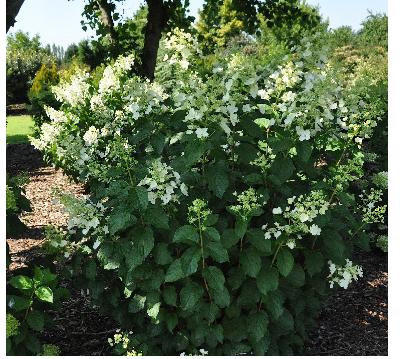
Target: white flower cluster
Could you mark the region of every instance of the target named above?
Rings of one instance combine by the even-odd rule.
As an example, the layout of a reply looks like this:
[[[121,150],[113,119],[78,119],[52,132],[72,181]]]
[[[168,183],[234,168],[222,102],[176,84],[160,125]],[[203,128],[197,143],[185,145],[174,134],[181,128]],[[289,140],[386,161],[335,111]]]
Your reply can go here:
[[[287,199],[288,206],[284,210],[280,207],[272,208],[272,214],[276,216],[281,216],[286,219],[288,224],[281,224],[278,222],[274,222],[274,226],[268,229],[268,225],[263,225],[262,228],[265,232],[264,236],[267,240],[273,237],[278,238],[284,233],[287,235],[288,239],[286,245],[292,249],[296,246],[296,240],[302,239],[303,235],[310,234],[314,236],[319,236],[321,233],[321,228],[316,224],[311,222],[319,215],[324,215],[329,208],[329,204],[326,200],[322,191],[312,191],[307,195],[294,196]],[[310,226],[307,222],[311,223]]]
[[[72,78],[69,82],[64,82],[52,88],[57,100],[61,102],[66,102],[75,107],[85,102],[89,95],[90,86],[87,81],[89,77],[89,74],[82,71],[78,71]]]
[[[164,56],[162,60],[170,65],[176,64],[180,66],[182,69],[187,70],[189,67],[191,58],[194,52],[200,53],[200,51],[196,38],[191,35],[190,33],[186,33],[179,28],[175,28],[175,29],[168,33],[167,32],[166,38],[162,41],[162,45],[168,50]]]
[[[142,186],[147,187],[148,195],[148,201],[155,205],[157,197],[161,200],[163,205],[165,205],[171,201],[178,202],[178,195],[174,192],[178,187],[183,195],[188,196],[187,187],[185,183],[181,182],[179,173],[173,170],[171,167],[157,159],[153,161],[150,167],[148,176],[147,176],[139,182],[138,186]]]
[[[328,261],[329,269],[330,273],[328,276],[330,287],[332,289],[335,283],[346,290],[352,281],[357,281],[359,277],[363,277],[363,271],[360,265],[353,265],[352,261],[346,258],[346,262],[345,266],[340,266],[335,264],[331,261]]]
[[[84,140],[86,145],[88,146],[95,145],[97,144],[100,131],[95,127],[93,126],[91,126],[85,133],[83,136],[83,140]]]
[[[58,193],[57,196],[59,200],[64,207],[64,210],[69,213],[68,230],[73,233],[77,228],[81,229],[84,235],[88,234],[89,231],[98,229],[102,234],[108,234],[108,227],[106,226],[99,228],[100,222],[106,209],[101,202],[94,204],[86,198],[79,199],[68,193]]]

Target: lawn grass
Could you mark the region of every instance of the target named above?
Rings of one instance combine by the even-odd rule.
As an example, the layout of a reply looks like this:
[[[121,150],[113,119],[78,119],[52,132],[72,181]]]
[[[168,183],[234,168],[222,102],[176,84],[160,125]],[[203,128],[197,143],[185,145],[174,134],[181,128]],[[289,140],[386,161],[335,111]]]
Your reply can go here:
[[[17,116],[7,116],[6,137],[6,144],[25,143],[29,143],[28,135],[33,135],[33,127],[34,123],[32,117],[28,115],[21,115]]]

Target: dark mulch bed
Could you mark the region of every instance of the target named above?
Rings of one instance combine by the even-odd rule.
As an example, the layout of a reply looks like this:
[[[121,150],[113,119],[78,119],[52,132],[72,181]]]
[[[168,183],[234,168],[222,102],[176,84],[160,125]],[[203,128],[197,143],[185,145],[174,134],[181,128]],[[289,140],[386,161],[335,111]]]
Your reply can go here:
[[[344,356],[350,355],[365,356],[374,355],[379,356],[388,355],[388,268],[387,255],[377,249],[369,253],[354,252],[353,262],[359,264],[363,267],[364,275],[358,282],[351,284],[347,290],[340,289],[328,299],[321,312],[319,319],[319,327],[309,334],[311,340],[306,347],[305,355],[327,355]]]
[[[49,315],[53,316],[53,327],[45,329],[40,338],[44,343],[51,343],[59,346],[61,350],[62,355],[76,355],[95,356],[112,355],[107,339],[115,334],[118,325],[111,319],[100,314],[97,308],[93,308],[90,303],[89,298],[82,292],[78,290],[69,288],[71,295],[70,299],[62,303],[61,308],[55,311],[49,311]],[[70,283],[65,283],[67,287],[71,287]]]
[[[356,252],[353,258],[354,262],[363,266],[364,278],[353,284],[346,290],[339,290],[329,298],[322,310],[318,321],[319,325],[310,335],[310,341],[306,346],[305,355],[388,355],[387,330],[387,286],[388,282],[387,267],[387,256],[376,250],[368,254]],[[50,167],[45,167],[39,152],[27,144],[7,145],[7,171],[14,175],[22,171],[28,171],[30,182],[26,188],[27,197],[32,201],[33,212],[24,214],[21,219],[28,225],[28,231],[17,238],[8,238],[13,262],[11,270],[23,266],[40,255],[40,247],[43,242],[43,228],[46,224],[65,225],[67,218],[61,207],[52,203],[51,188],[58,187],[82,196],[83,187],[70,182],[62,172]],[[61,349],[63,355],[106,355],[111,353],[106,339],[111,337],[118,325],[111,319],[99,314],[98,309],[92,307],[87,296],[72,287],[71,283],[61,283],[71,290],[71,298],[63,303],[61,308],[52,312],[54,326],[45,330],[41,336],[44,342],[57,344]]]

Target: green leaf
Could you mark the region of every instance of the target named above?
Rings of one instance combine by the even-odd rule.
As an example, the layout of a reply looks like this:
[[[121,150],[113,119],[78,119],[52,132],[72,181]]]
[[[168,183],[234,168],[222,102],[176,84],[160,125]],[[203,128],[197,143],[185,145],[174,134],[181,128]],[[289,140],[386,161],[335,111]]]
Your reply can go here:
[[[222,198],[225,192],[229,185],[229,180],[226,167],[223,161],[220,161],[218,164],[209,166],[207,173],[207,177],[210,190],[215,193],[218,198]]]
[[[177,295],[175,287],[168,286],[170,287],[165,287],[162,293],[163,298],[166,304],[173,306],[176,306],[177,304]]]
[[[308,162],[309,158],[310,159],[312,152],[312,147],[309,141],[303,141],[298,144],[296,149],[297,151],[297,157],[303,162]]]
[[[324,259],[323,255],[319,252],[315,251],[306,251],[305,254],[305,267],[311,278],[314,274],[320,273],[322,271],[324,264]]]
[[[18,312],[18,311],[25,310],[31,306],[32,302],[33,301],[28,298],[27,298],[11,295],[13,296],[7,296],[7,306],[11,309]]]
[[[51,303],[53,303],[53,294],[52,290],[48,287],[44,286],[41,286],[36,289],[35,288],[35,293],[36,297],[43,301]]]
[[[280,183],[282,184],[288,180],[292,175],[295,169],[295,168],[290,158],[286,158],[282,155],[278,155],[271,166],[270,172],[276,177],[278,178]]]
[[[33,288],[33,280],[30,278],[26,276],[20,275],[18,275],[11,278],[10,281],[11,286],[12,286],[17,289],[24,290],[28,290]]]
[[[44,327],[44,314],[36,310],[33,310],[28,314],[26,319],[29,326],[31,328],[36,331],[42,331]]]
[[[229,261],[229,256],[227,251],[223,246],[221,242],[207,242],[205,246],[208,251],[210,255],[215,261],[219,263],[223,263]]]
[[[259,311],[257,312],[249,315],[247,319],[249,338],[257,342],[263,338],[267,333],[269,320],[268,317],[267,313],[263,311]]]
[[[255,278],[259,272],[261,268],[261,259],[256,250],[252,248],[244,250],[240,253],[240,257],[239,259],[240,265],[244,273],[250,277]]]
[[[222,291],[224,287],[225,279],[223,272],[218,268],[214,266],[207,266],[204,271],[203,274],[208,284],[209,288],[211,288],[218,292]]]
[[[305,281],[305,275],[304,271],[300,265],[296,264],[295,264],[291,272],[290,273],[287,277],[287,279],[292,286],[296,288],[302,287],[304,285]]]
[[[172,333],[174,328],[175,328],[178,323],[178,318],[176,314],[177,313],[166,313],[165,316],[165,321],[168,329],[170,333]]]
[[[155,248],[154,251],[154,256],[156,264],[163,265],[170,264],[173,260],[173,259],[168,249],[168,245],[165,243],[158,243]]]
[[[222,234],[221,241],[222,245],[227,249],[228,249],[235,245],[240,239],[240,237],[238,237],[233,229],[226,229]]]
[[[294,263],[294,259],[290,251],[286,248],[280,248],[280,249],[277,255],[277,266],[280,273],[285,277],[289,276],[288,275],[291,271],[293,267]]]
[[[37,266],[35,266],[34,271],[34,280],[42,284],[47,284],[52,282],[56,280],[57,276],[56,274],[51,273],[49,269],[45,268],[46,269],[43,269]]]
[[[263,302],[265,305],[273,320],[277,320],[282,314],[284,309],[283,305],[284,301],[284,299],[282,295],[279,291],[275,291],[273,292],[269,292],[267,296],[263,298]]]
[[[212,298],[217,306],[221,308],[227,308],[230,304],[230,296],[229,292],[226,287],[223,287],[222,291],[217,291],[211,288],[210,289],[210,293]]]
[[[258,275],[256,279],[256,283],[258,288],[262,294],[266,294],[271,291],[275,291],[278,287],[279,283],[279,276],[278,271],[274,268],[262,268]]]
[[[244,220],[243,218],[237,217],[236,221],[235,222],[235,227],[234,232],[235,230],[235,234],[239,239],[243,237],[244,237],[245,234],[247,230],[248,225],[248,221]]]
[[[143,310],[145,305],[146,299],[146,297],[138,294],[135,294],[130,301],[128,307],[128,311],[131,313],[137,313],[142,310]]]
[[[266,129],[268,129],[270,127],[273,122],[270,120],[266,118],[258,118],[253,121],[261,128]]]
[[[184,310],[189,310],[193,309],[202,296],[203,294],[203,289],[201,286],[194,282],[189,282],[184,286],[180,292],[180,307]]]
[[[206,227],[205,231],[203,232],[206,234],[207,238],[211,239],[213,241],[219,242],[220,240],[220,235],[217,229],[216,229],[212,227]]]
[[[148,316],[156,320],[159,313],[161,304],[159,301],[158,303],[156,303],[149,308],[148,307],[147,314]]]
[[[181,258],[181,264],[184,275],[185,276],[189,276],[197,271],[199,262],[201,257],[201,252],[199,248],[195,247],[191,247],[186,250],[183,254]]]
[[[165,280],[166,284],[168,282],[174,282],[182,278],[184,278],[184,274],[182,268],[181,259],[179,258],[180,259],[176,259],[169,267],[166,273]]]
[[[189,225],[185,225],[183,226],[178,228],[175,233],[173,238],[173,242],[190,242],[198,242],[198,238],[199,238],[198,234],[196,230],[193,226]]]
[[[137,186],[135,189],[135,198],[137,202],[137,206],[140,211],[144,211],[147,209],[149,201],[148,197],[148,193],[146,189],[140,186]]]
[[[131,214],[125,210],[115,210],[111,215],[109,219],[109,229],[110,235],[112,235],[127,229],[129,227],[135,223],[135,217]]]
[[[144,261],[150,253],[154,246],[154,238],[152,230],[149,228],[138,228],[131,232],[132,240],[125,254],[125,260],[129,270],[132,270],[144,262]]]
[[[325,253],[326,257],[330,258],[333,262],[339,264],[344,262],[345,258],[345,252],[346,250],[344,242],[339,233],[335,231],[331,230],[326,230],[322,241],[323,245],[323,249]]]
[[[150,206],[145,213],[144,217],[146,222],[147,223],[153,226],[158,229],[169,229],[169,220],[168,215],[164,212],[160,206]]]
[[[284,309],[281,316],[279,318],[276,323],[277,326],[286,333],[293,331],[294,327],[294,321],[293,317],[290,312],[286,309]]]
[[[246,235],[248,238],[251,244],[262,253],[271,254],[271,240],[264,237],[264,233],[262,230],[253,228],[248,231]]]

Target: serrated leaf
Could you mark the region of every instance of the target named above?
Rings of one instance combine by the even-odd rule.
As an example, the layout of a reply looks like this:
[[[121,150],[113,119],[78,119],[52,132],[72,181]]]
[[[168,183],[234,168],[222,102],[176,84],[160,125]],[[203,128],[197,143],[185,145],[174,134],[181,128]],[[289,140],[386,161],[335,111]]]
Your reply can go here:
[[[158,243],[155,248],[154,251],[154,256],[156,264],[163,265],[170,264],[173,260],[173,259],[168,249],[168,245],[165,243]]]
[[[140,211],[145,211],[147,208],[149,203],[148,194],[147,190],[144,188],[140,186],[137,186],[135,189],[135,195],[137,203],[137,207],[138,207]]]
[[[182,270],[184,274],[184,277],[189,276],[197,271],[201,256],[201,252],[199,248],[194,247],[190,247],[192,248],[189,248],[185,251],[180,259],[181,261]]]
[[[226,287],[223,287],[222,291],[217,291],[211,288],[210,289],[210,293],[212,298],[217,306],[221,308],[225,308],[229,306],[230,304],[230,296],[229,292]]]
[[[131,299],[128,306],[128,311],[131,313],[137,313],[142,310],[143,310],[145,305],[146,299],[146,297],[138,294],[135,294]]]
[[[264,233],[262,230],[253,228],[248,231],[246,235],[248,238],[250,243],[261,252],[263,253],[270,254],[271,252],[271,240],[264,237]]]
[[[118,232],[120,232],[127,229],[128,228],[136,222],[136,218],[131,214],[125,210],[115,210],[111,215],[109,219],[108,224],[110,235],[112,235]]]
[[[324,264],[324,259],[323,255],[319,252],[313,251],[308,251],[306,252],[305,253],[305,267],[307,271],[311,277],[315,274],[319,273],[322,271]]]
[[[12,286],[17,289],[24,290],[28,290],[33,288],[33,280],[30,278],[26,276],[20,275],[18,275],[11,278],[10,281],[11,286]]]
[[[204,277],[206,280],[208,284],[209,288],[210,288],[218,292],[222,291],[224,287],[225,282],[225,278],[223,272],[218,268],[214,266],[210,266],[206,267],[203,273]]]
[[[218,198],[222,198],[225,192],[229,185],[229,180],[224,162],[221,161],[217,164],[209,167],[207,173],[207,177],[210,190],[215,193]]]
[[[296,288],[302,287],[304,285],[305,281],[305,274],[303,269],[300,265],[296,264],[295,264],[292,270],[288,276],[287,275],[287,279],[292,286]]]
[[[284,301],[282,294],[277,291],[273,291],[275,292],[269,292],[263,301],[269,313],[273,320],[277,320],[282,314],[284,309],[283,305]]]
[[[33,310],[28,314],[26,319],[29,326],[31,328],[36,331],[42,331],[44,327],[44,314],[36,310]]]
[[[46,269],[43,269],[37,266],[35,266],[34,271],[34,280],[42,284],[47,284],[52,282],[56,280],[57,276],[56,274],[51,273],[49,269],[45,268]]]
[[[173,238],[173,242],[178,242],[176,243],[183,242],[197,242],[199,237],[197,232],[195,228],[193,226],[189,225],[185,225],[181,227],[180,227],[176,230]]]
[[[28,298],[27,298],[11,295],[13,296],[7,296],[7,306],[11,309],[18,312],[18,311],[25,310],[31,306],[32,302],[33,301]]]
[[[296,149],[297,151],[297,156],[302,162],[306,162],[310,159],[312,152],[312,147],[309,141],[303,141],[298,144]]]
[[[176,306],[177,304],[177,296],[176,289],[173,287],[167,287],[163,289],[162,295],[164,300],[166,304],[173,306]]]
[[[150,206],[146,211],[144,216],[146,223],[148,223],[158,229],[169,229],[169,219],[167,214],[158,206]]]
[[[279,272],[283,275],[281,276],[287,277],[291,271],[293,267],[294,263],[294,259],[290,251],[286,248],[281,248],[278,253],[277,256],[277,265]]]
[[[274,268],[262,268],[258,275],[257,274],[256,282],[257,286],[261,293],[265,295],[266,294],[271,291],[275,291],[278,287],[279,283],[279,276],[278,271]]]
[[[254,249],[250,248],[250,249],[243,250],[240,254],[240,256],[239,260],[241,268],[244,273],[250,277],[255,278],[259,272],[261,268],[261,259],[258,253]]]
[[[215,261],[219,263],[223,263],[229,261],[229,256],[227,250],[222,246],[221,242],[208,242],[205,247],[208,251],[210,255]]]
[[[53,303],[53,293],[51,289],[49,287],[45,286],[41,286],[35,289],[35,293],[36,297],[43,301],[51,303]]]
[[[178,318],[176,314],[177,313],[166,313],[165,317],[165,321],[168,329],[170,333],[172,333],[174,328],[175,328],[178,323]]]
[[[213,241],[219,242],[220,240],[220,235],[217,229],[216,229],[212,227],[206,227],[205,231],[203,232],[206,234],[207,238],[211,239]]]
[[[165,282],[174,282],[184,277],[184,274],[182,268],[181,259],[179,258],[180,259],[176,259],[169,267],[166,274],[165,278]]]
[[[226,229],[222,234],[221,241],[222,245],[227,249],[228,249],[235,245],[240,239],[240,237],[238,237],[233,229]]]
[[[180,307],[184,310],[189,310],[193,309],[202,296],[204,292],[202,287],[196,283],[194,282],[189,282],[184,286],[180,292]]]
[[[283,183],[287,181],[292,175],[295,169],[293,163],[290,158],[286,158],[281,155],[278,155],[271,166],[270,172],[276,177],[279,179],[280,183]]]
[[[235,222],[235,227],[234,229],[236,237],[240,238],[244,237],[244,236],[246,233],[248,225],[248,221],[247,221],[242,218],[238,217]]]
[[[126,249],[125,256],[125,261],[129,270],[132,270],[138,266],[143,263],[152,250],[154,246],[154,240],[153,231],[149,228],[138,228],[131,232],[131,241]]]
[[[267,333],[268,325],[269,321],[267,313],[263,311],[259,311],[257,312],[249,315],[247,320],[248,326],[247,326],[250,339],[255,341],[257,342],[263,338]]]

